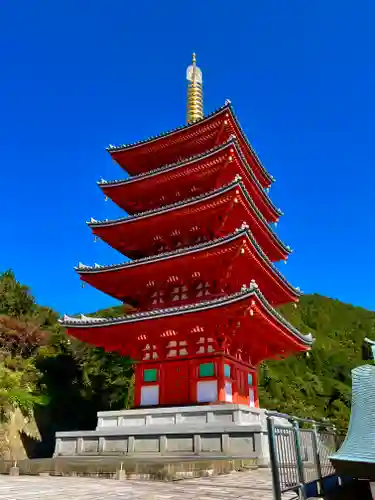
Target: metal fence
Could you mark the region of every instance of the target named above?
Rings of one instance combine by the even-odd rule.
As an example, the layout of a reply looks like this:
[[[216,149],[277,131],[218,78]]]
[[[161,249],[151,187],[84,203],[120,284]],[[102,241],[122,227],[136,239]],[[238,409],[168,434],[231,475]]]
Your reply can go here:
[[[323,496],[323,479],[334,474],[334,470],[330,461],[329,457],[337,448],[342,440],[333,425],[306,419],[301,419],[274,412],[267,412],[267,420],[274,493],[275,500],[281,500],[284,493],[295,492],[300,499],[305,499],[306,484],[316,481],[318,494]]]

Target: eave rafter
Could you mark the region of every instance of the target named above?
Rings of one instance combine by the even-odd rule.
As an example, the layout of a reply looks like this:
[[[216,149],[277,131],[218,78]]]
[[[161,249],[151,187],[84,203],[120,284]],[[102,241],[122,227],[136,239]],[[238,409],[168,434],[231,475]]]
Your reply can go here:
[[[221,125],[217,133],[217,135],[215,139],[215,146],[216,146],[220,143],[221,137],[226,125],[227,125],[227,120],[223,120]]]

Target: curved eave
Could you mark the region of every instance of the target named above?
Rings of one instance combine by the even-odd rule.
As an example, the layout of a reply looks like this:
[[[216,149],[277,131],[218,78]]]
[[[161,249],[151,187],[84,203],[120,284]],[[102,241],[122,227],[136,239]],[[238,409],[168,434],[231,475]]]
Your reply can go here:
[[[118,146],[109,146],[106,150],[110,153],[114,160],[116,160],[117,153],[132,151],[143,146],[148,146],[154,142],[166,139],[170,139],[173,135],[193,130],[204,125],[213,119],[218,117],[223,113],[230,112],[234,124],[241,138],[248,149],[251,156],[254,160],[260,173],[264,180],[266,185],[270,185],[274,180],[273,176],[264,168],[257,154],[251,145],[247,137],[240,124],[237,116],[232,105],[229,102],[224,105],[202,119],[196,121],[176,128],[161,134],[139,141],[133,143],[125,144]]]
[[[125,179],[106,181],[99,181],[97,184],[102,188],[110,187],[115,187],[119,185],[131,184],[148,178],[152,178],[159,175],[173,170],[179,168],[195,163],[202,159],[207,159],[211,156],[218,152],[225,149],[229,144],[233,143],[233,139],[230,139],[222,144],[221,144],[202,153],[185,158],[184,160],[161,166],[152,170],[135,175],[129,177]]]
[[[104,266],[97,265],[93,266],[80,265],[74,268],[79,274],[94,274],[120,270],[126,268],[137,267],[160,261],[172,259],[182,256],[188,255],[208,249],[214,248],[221,245],[221,244],[230,242],[251,233],[246,229],[241,229],[235,233],[218,238],[209,242],[205,242],[191,246],[146,257],[131,261],[127,261],[123,263]]]
[[[69,317],[65,315],[63,320],[59,320],[61,325],[69,329],[83,329],[101,328],[111,326],[131,324],[175,316],[180,316],[216,309],[220,309],[230,304],[243,301],[248,301],[252,299],[257,299],[258,304],[264,313],[273,320],[275,324],[286,330],[291,336],[296,343],[308,350],[313,345],[313,338],[311,334],[304,335],[275,310],[267,301],[256,285],[252,284],[249,288],[243,288],[240,292],[224,297],[208,301],[201,302],[197,304],[155,310],[123,316],[116,318],[91,318],[84,316],[80,318]]]
[[[275,206],[271,199],[265,191],[246,159],[240,148],[237,138],[233,137],[224,143],[207,151],[185,159],[185,160],[162,166],[156,169],[133,176],[131,176],[126,179],[106,181],[101,180],[97,184],[107,196],[111,198],[111,188],[115,189],[121,186],[127,186],[160,176],[171,171],[178,170],[203,160],[209,160],[209,158],[230,147],[234,148],[245,170],[249,175],[251,180],[255,185],[261,198],[275,218],[283,215],[283,212]]]
[[[236,240],[240,240],[246,237],[249,244],[253,249],[258,258],[264,263],[265,271],[270,274],[280,287],[284,286],[287,291],[296,299],[301,296],[301,291],[291,285],[267,256],[258,244],[251,232],[247,229],[240,229],[234,233],[221,237],[209,242],[202,243],[188,247],[148,257],[143,258],[133,261],[129,261],[119,264],[104,266],[94,265],[96,266],[86,266],[82,265],[75,267],[75,271],[80,275],[81,279],[85,281],[85,275],[97,275],[116,272],[126,269],[143,267],[143,266],[196,254],[203,251],[209,251],[218,247],[221,247]]]
[[[133,221],[142,219],[169,212],[175,209],[190,206],[204,201],[208,201],[212,198],[225,193],[236,187],[241,189],[243,195],[250,206],[271,236],[271,237],[275,242],[286,254],[290,254],[292,251],[290,247],[284,244],[270,226],[249,195],[245,187],[240,179],[236,178],[232,183],[202,195],[161,207],[161,208],[146,211],[129,216],[113,220],[97,221],[93,219],[87,225],[94,230],[96,228],[113,226],[130,223]]]
[[[183,131],[187,130],[191,130],[199,127],[209,121],[213,118],[218,116],[222,113],[229,109],[229,104],[225,104],[211,113],[207,115],[202,119],[175,128],[166,132],[158,134],[142,140],[131,143],[119,145],[120,146],[110,146],[106,148],[108,152],[112,155],[114,153],[132,150],[152,143],[161,139],[168,138]]]

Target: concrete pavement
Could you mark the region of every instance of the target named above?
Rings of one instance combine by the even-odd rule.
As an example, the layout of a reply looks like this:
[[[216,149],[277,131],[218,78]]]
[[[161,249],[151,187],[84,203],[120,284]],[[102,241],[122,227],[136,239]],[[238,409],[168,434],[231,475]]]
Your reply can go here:
[[[22,476],[16,477],[0,476],[0,500],[117,500],[121,499],[132,500],[224,500],[238,499],[255,500],[273,500],[271,476],[267,468],[243,472],[235,472],[230,474],[213,477],[206,477],[169,482],[164,482],[133,480],[118,481],[111,479],[70,477],[56,477]]]

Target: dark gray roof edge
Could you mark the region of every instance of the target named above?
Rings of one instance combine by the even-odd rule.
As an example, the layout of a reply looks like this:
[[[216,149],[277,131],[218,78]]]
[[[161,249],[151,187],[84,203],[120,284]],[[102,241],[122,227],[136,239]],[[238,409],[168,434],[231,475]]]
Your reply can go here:
[[[314,340],[311,333],[304,335],[281,315],[276,309],[271,306],[259,289],[255,282],[251,282],[249,287],[243,286],[240,292],[228,296],[188,305],[155,310],[151,311],[132,314],[115,318],[91,318],[84,316],[77,318],[71,317],[64,315],[63,319],[58,321],[62,326],[72,328],[89,328],[131,323],[171,316],[187,314],[221,307],[238,301],[247,299],[252,296],[256,296],[265,308],[277,321],[288,329],[294,336],[298,338],[307,346],[311,346]]]

